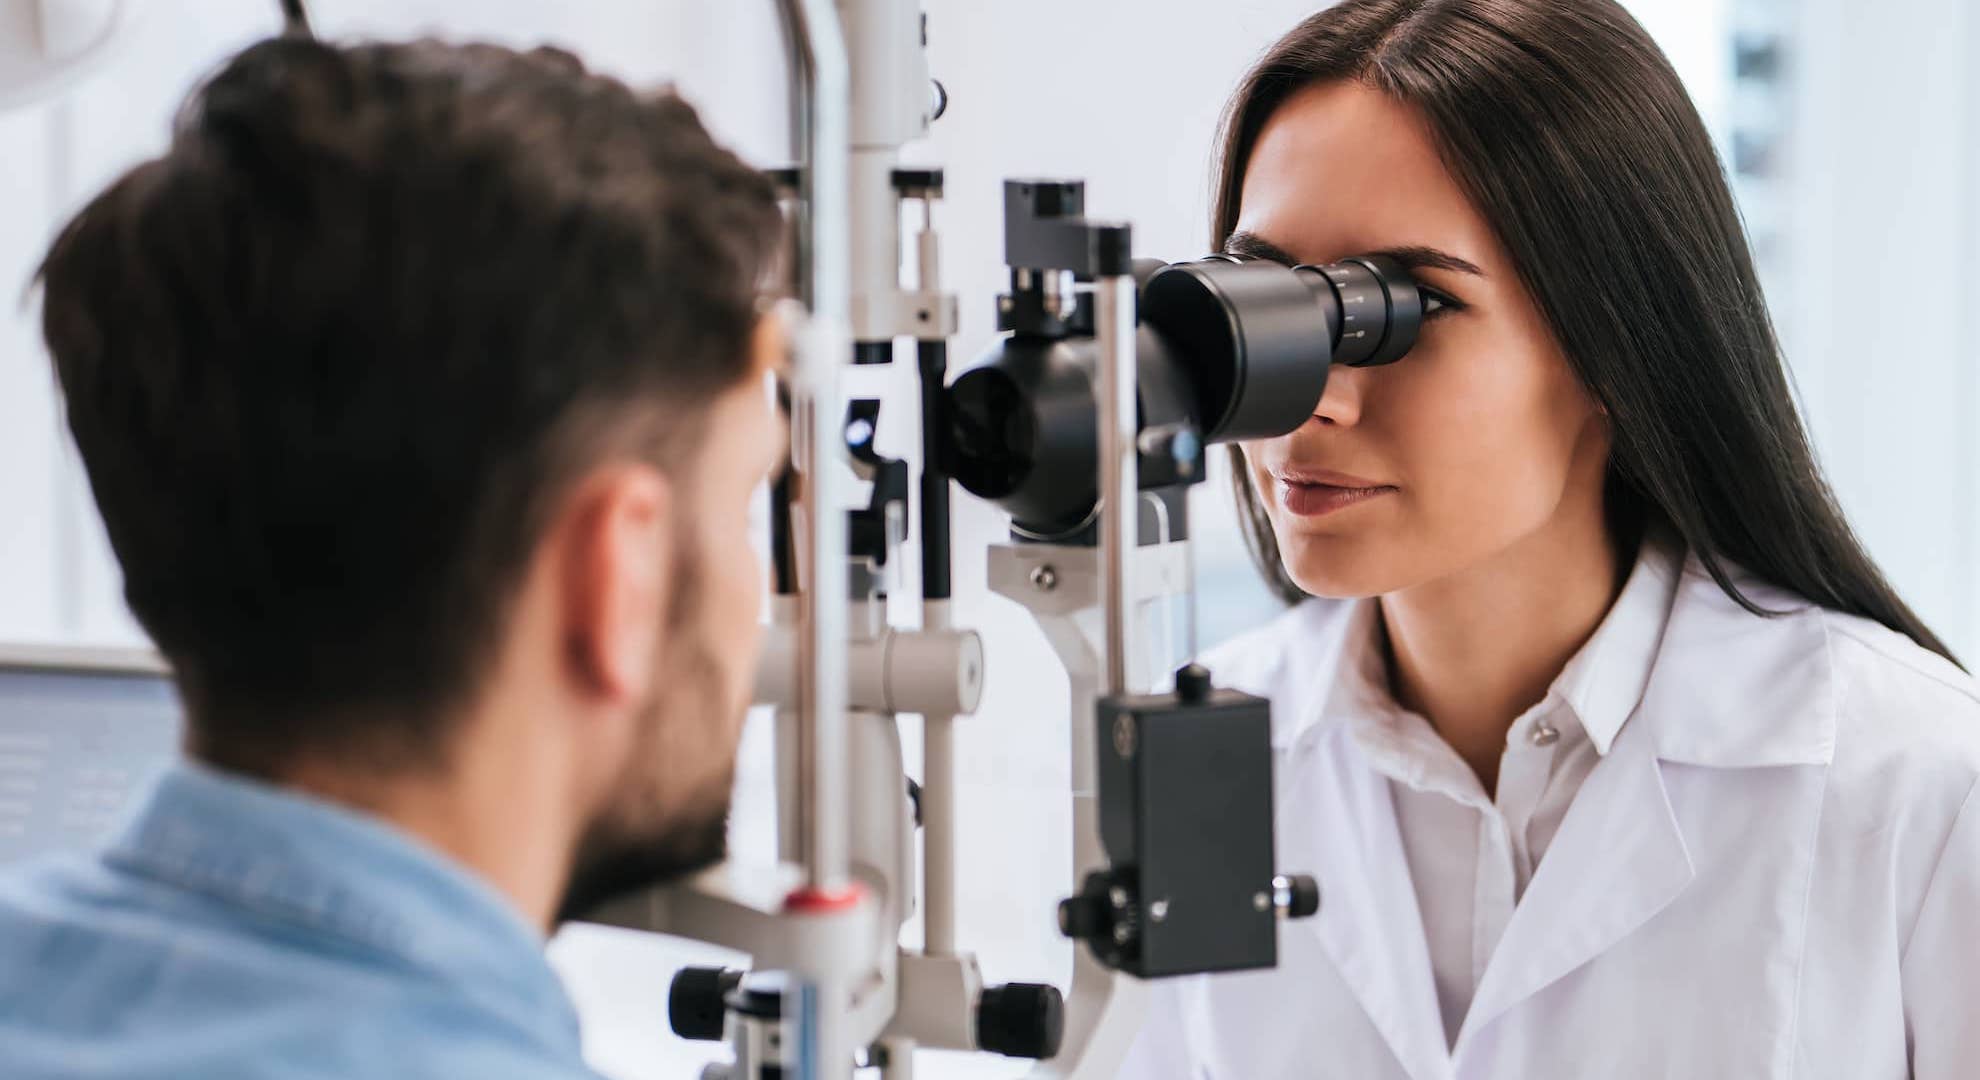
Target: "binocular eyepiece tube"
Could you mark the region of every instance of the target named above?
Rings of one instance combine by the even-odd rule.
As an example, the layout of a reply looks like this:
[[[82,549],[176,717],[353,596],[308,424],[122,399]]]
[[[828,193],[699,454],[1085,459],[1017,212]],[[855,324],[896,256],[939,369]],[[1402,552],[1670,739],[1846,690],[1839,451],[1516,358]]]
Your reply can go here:
[[[1275,437],[1296,430],[1314,414],[1333,365],[1374,366],[1402,359],[1416,343],[1425,313],[1424,296],[1408,270],[1387,256],[1358,256],[1322,266],[1289,266],[1269,260],[1229,254],[1161,266],[1145,276],[1139,293],[1137,351],[1139,431],[1169,433],[1167,438],[1142,440],[1141,487],[1152,489],[1201,480],[1205,444]],[[1091,520],[1097,497],[1096,345],[1077,318],[1036,331],[1020,325],[952,383],[947,397],[947,470],[966,490],[1011,512],[1015,531],[1038,538],[1075,538]]]

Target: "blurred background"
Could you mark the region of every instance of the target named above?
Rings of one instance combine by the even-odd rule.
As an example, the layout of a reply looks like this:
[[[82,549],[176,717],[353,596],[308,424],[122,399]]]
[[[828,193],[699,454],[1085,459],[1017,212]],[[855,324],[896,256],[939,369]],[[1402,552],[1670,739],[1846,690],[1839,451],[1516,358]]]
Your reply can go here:
[[[1958,0],[1629,0],[1687,82],[1733,178],[1806,416],[1829,476],[1856,528],[1909,603],[1967,660],[1980,651],[1980,258],[1980,5]],[[914,158],[947,168],[948,196],[939,213],[946,281],[963,299],[958,365],[989,343],[1001,268],[1001,180],[1022,174],[1085,178],[1091,213],[1133,221],[1138,253],[1180,259],[1205,251],[1212,137],[1226,97],[1253,56],[1320,4],[1313,0],[927,0],[931,70],[949,89],[952,107]],[[27,283],[52,231],[91,195],[129,166],[162,149],[178,101],[226,55],[277,28],[276,0],[139,1],[141,29],[101,68],[52,100],[0,112],[0,642],[141,644],[60,417]],[[961,940],[981,958],[986,980],[1065,981],[1070,953],[1051,930],[1067,858],[1064,675],[1023,611],[982,590],[983,548],[1005,536],[1000,514],[963,496],[956,504],[959,620],[985,633],[992,676],[981,712],[962,723]],[[617,0],[579,5],[513,0],[314,0],[311,16],[327,38],[434,36],[563,46],[635,84],[675,83],[719,136],[756,164],[785,163],[785,88],[771,0]],[[664,993],[673,967],[725,958],[705,946],[575,927],[552,946],[586,1020],[588,1050],[601,1070],[623,1078],[691,1075],[682,1066],[708,1055],[666,1032]],[[1246,563],[1221,475],[1195,492],[1201,628],[1206,645],[1270,618],[1275,610]],[[759,722],[747,736],[734,831],[742,849],[768,846],[767,742]],[[882,418],[881,451],[913,457],[909,371],[863,372],[857,389],[899,401]],[[1015,1063],[950,1061],[939,1075],[1017,1075]]]

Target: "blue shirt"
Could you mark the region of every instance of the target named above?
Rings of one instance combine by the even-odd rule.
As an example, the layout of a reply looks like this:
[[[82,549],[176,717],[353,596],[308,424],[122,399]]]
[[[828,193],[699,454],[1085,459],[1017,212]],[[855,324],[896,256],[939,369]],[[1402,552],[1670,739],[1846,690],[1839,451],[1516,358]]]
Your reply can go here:
[[[340,807],[194,765],[176,765],[163,776],[120,837],[97,855],[35,864],[0,879],[0,1078],[7,1080],[309,1078],[592,1080],[582,1060],[575,1011],[544,955],[543,937],[498,893],[469,872],[383,823]]]

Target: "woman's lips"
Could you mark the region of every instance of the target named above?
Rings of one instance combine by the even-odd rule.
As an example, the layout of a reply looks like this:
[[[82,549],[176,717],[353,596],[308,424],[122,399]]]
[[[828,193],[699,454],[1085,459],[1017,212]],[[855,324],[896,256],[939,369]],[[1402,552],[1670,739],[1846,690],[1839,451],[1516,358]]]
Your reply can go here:
[[[1303,473],[1295,475],[1280,475],[1276,477],[1279,500],[1289,513],[1302,517],[1318,517],[1396,492],[1398,488],[1342,474],[1324,473]]]

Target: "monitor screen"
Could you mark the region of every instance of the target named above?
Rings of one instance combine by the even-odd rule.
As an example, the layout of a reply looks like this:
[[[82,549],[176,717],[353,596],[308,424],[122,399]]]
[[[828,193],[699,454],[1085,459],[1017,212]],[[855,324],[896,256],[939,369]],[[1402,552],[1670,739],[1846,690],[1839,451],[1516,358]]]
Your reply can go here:
[[[36,854],[93,847],[117,827],[148,780],[178,754],[180,710],[168,677],[140,662],[116,663],[92,658],[57,659],[52,652],[30,659],[0,651],[0,867]]]

